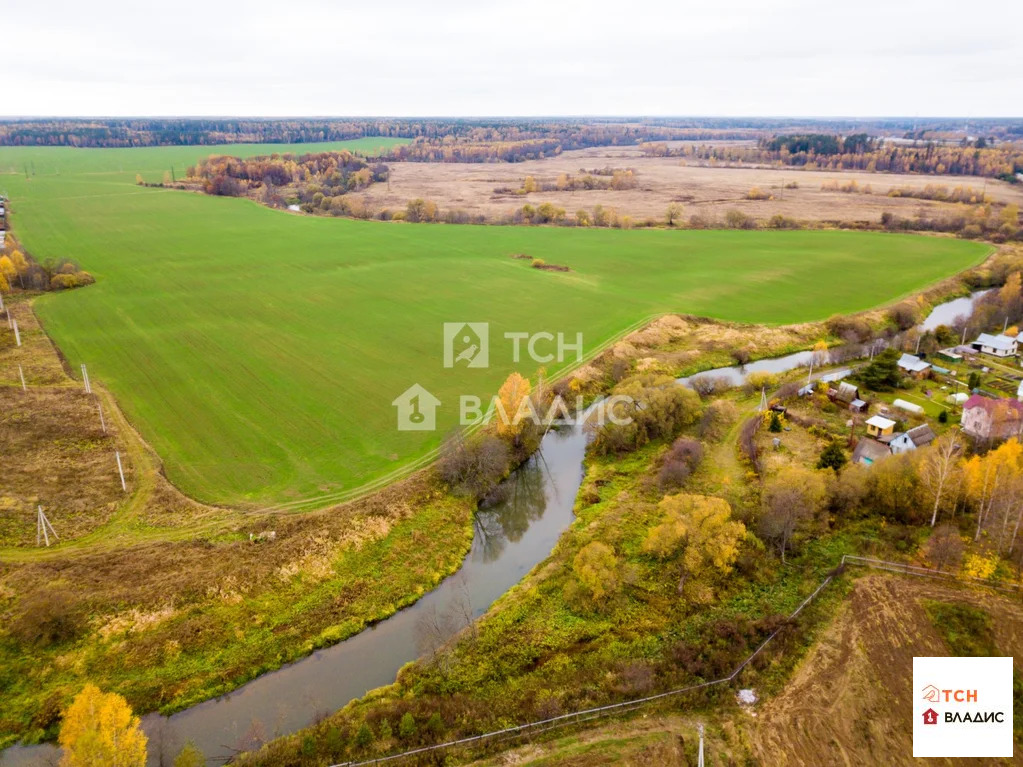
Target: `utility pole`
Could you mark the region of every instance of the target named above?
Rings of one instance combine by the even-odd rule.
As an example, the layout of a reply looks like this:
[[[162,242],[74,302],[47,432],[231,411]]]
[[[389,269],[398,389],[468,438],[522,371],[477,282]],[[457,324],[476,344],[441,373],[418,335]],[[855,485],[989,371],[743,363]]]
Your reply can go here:
[[[768,405],[766,395],[766,388],[762,388],[762,393],[760,405],[760,412],[763,413],[767,411]]]
[[[699,734],[698,766],[699,767],[705,767],[704,748],[704,726],[701,722],[698,726]]]
[[[15,334],[16,344],[19,348],[21,346],[21,342],[19,329],[18,324],[16,320],[12,320],[14,333]]]
[[[105,434],[107,431],[101,403],[97,399],[97,402],[102,430]]]
[[[127,492],[126,484],[124,475],[123,468],[119,451],[115,451],[116,460],[123,492]]]
[[[24,376],[22,367],[19,363],[18,367],[19,371],[19,375],[23,391],[27,391],[26,381]]]
[[[59,541],[59,537],[44,513],[41,505],[37,505],[37,546],[40,545],[41,539],[45,539],[45,546],[50,547],[49,533],[52,533],[55,539]]]
[[[92,394],[91,386],[86,366],[83,362],[81,368],[85,390],[86,394]]]

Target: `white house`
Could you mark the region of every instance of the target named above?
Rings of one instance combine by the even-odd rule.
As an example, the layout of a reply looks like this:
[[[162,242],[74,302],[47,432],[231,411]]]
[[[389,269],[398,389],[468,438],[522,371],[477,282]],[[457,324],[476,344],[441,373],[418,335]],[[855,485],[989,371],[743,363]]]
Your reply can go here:
[[[1003,334],[995,335],[983,333],[972,343],[973,347],[986,354],[999,357],[1010,357],[1016,355],[1018,351],[1018,344],[1017,339]]]
[[[919,378],[926,376],[928,371],[931,367],[930,364],[911,354],[904,353],[898,363],[899,368],[909,374]]]
[[[1023,381],[1021,381],[1018,388],[1017,393],[1017,398],[1019,401],[1023,402]]]
[[[928,445],[936,439],[936,435],[928,424],[924,424],[899,434],[889,443],[890,450],[894,454],[904,453]]]

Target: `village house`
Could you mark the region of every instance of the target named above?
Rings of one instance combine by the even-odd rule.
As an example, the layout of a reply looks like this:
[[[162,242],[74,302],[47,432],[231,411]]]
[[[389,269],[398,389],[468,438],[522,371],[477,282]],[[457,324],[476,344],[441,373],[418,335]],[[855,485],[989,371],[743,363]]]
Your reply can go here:
[[[1018,351],[1018,344],[1017,339],[1003,334],[995,335],[983,333],[972,343],[973,348],[983,353],[998,357],[1008,357],[1015,356]]]
[[[854,450],[852,458],[852,462],[869,466],[885,457],[892,455],[888,446],[872,439],[868,439],[864,438],[859,440]]]
[[[1023,380],[1021,380],[1017,390],[1017,400],[1023,402]]]
[[[876,439],[893,436],[896,423],[895,421],[879,415],[875,415],[866,421],[866,425],[868,434]]]
[[[830,388],[828,391],[829,398],[838,405],[846,407],[853,412],[866,412],[868,405],[866,401],[860,399],[858,387],[851,383],[843,381],[839,383],[838,389]]]
[[[925,446],[936,440],[936,435],[929,425],[923,424],[905,432],[899,434],[894,437],[889,444],[890,451],[894,454],[898,454],[908,452]]]
[[[995,399],[975,394],[964,403],[961,421],[964,432],[973,437],[980,439],[1007,439],[1014,436],[1023,436],[1023,402],[1009,399]]]
[[[931,365],[918,357],[910,354],[904,353],[898,362],[899,368],[905,373],[917,379],[922,379],[929,376]]]

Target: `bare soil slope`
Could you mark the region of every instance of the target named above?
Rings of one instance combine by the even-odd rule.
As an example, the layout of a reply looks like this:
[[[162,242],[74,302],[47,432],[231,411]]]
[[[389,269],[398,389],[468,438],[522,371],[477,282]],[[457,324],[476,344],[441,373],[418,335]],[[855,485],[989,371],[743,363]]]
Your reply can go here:
[[[950,654],[921,604],[924,599],[971,603],[989,612],[996,634],[996,642],[1002,653],[1023,657],[1023,605],[989,593],[950,588],[937,583],[900,577],[870,576],[858,580],[842,611],[798,669],[788,687],[760,710],[751,734],[751,749],[760,763],[786,767],[826,765],[992,764],[991,760],[978,759],[916,760],[912,758],[912,657]],[[1023,763],[1023,755],[1017,754],[1013,764]]]

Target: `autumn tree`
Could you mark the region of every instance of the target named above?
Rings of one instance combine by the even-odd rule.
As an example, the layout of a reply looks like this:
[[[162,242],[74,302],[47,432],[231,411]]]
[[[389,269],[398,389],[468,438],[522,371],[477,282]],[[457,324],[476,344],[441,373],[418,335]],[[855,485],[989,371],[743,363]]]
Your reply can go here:
[[[949,485],[957,470],[958,463],[957,458],[960,446],[954,433],[949,433],[944,435],[928,448],[920,466],[920,475],[922,483],[933,499],[932,514],[930,524],[931,528],[935,526],[941,505]]]
[[[713,596],[711,584],[716,576],[729,573],[739,551],[739,545],[747,533],[743,523],[731,519],[731,506],[723,499],[711,496],[678,494],[666,496],[658,505],[663,520],[650,530],[643,544],[644,551],[663,560],[676,559],[679,563],[680,573],[677,590],[693,602],[708,602]]]
[[[114,693],[102,693],[96,685],[88,684],[76,697],[65,714],[59,737],[63,753],[60,763],[61,767],[145,767],[147,738],[140,728],[139,718],[134,715],[124,698]]]
[[[510,442],[515,443],[523,432],[526,425],[535,414],[530,397],[531,386],[529,380],[517,372],[512,372],[499,389],[496,406],[497,412],[497,421],[496,426],[498,435]]]
[[[18,273],[11,258],[6,255],[0,256],[0,277],[3,277],[9,284],[16,277]]]
[[[437,466],[438,473],[455,493],[477,499],[482,498],[507,475],[510,462],[510,452],[506,442],[490,433],[478,433],[468,437],[459,431],[452,435],[443,443]]]
[[[684,214],[684,210],[682,205],[678,203],[670,203],[666,211],[665,219],[667,226],[674,226],[681,221]]]
[[[909,524],[920,523],[926,519],[926,504],[916,463],[916,456],[912,453],[903,453],[898,455],[893,455],[873,464],[869,473],[869,502],[875,512],[889,517],[899,522]]]
[[[1020,272],[1013,272],[1008,277],[1005,283],[999,291],[998,297],[1002,312],[1009,320],[1018,320],[1023,310],[1023,283]]]
[[[621,569],[618,558],[609,546],[599,541],[594,541],[581,548],[573,560],[573,571],[580,584],[587,590],[594,601],[599,603],[616,593],[620,585]]]
[[[189,742],[181,751],[174,760],[173,767],[205,767],[206,761],[202,753],[193,743]]]
[[[810,521],[823,506],[826,499],[826,485],[820,474],[797,465],[793,465],[784,469],[765,483],[762,498],[763,510],[760,522],[760,532],[765,539],[777,545],[783,562],[798,530]]]
[[[662,491],[676,490],[682,487],[688,478],[701,462],[704,454],[703,447],[699,441],[685,437],[679,437],[665,455],[661,469],[658,475],[658,482]]]
[[[652,440],[674,438],[682,427],[695,423],[700,415],[700,399],[697,393],[687,387],[678,386],[673,377],[650,374],[641,374],[624,379],[613,391],[612,403],[607,409],[607,422],[597,428],[592,448],[598,454],[605,455],[630,451],[647,444]]]
[[[967,496],[975,508],[977,517],[974,541],[979,540],[983,530],[987,529],[997,536],[999,552],[1007,544],[1011,548],[1018,534],[1020,519],[1023,514],[1023,502],[1016,502],[1023,454],[1023,445],[1014,437],[983,456],[975,455],[963,464],[963,471]],[[1010,527],[1012,531],[1011,541],[1005,541]]]

